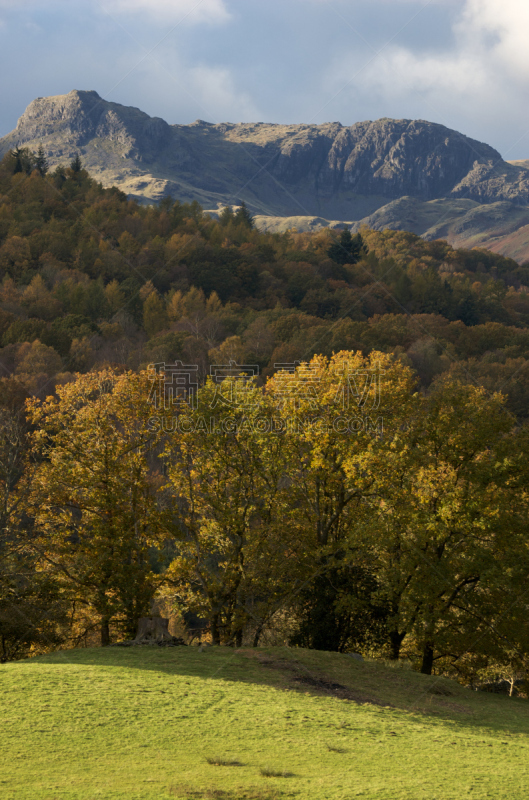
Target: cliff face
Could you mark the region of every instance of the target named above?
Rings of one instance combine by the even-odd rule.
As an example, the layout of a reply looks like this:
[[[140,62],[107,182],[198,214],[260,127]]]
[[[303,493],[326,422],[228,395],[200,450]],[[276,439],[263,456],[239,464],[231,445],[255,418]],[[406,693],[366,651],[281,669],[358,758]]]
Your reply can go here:
[[[500,155],[490,147],[467,138],[442,126],[422,121],[380,119],[376,122],[358,123],[348,128],[339,129],[329,142],[329,147],[317,179],[317,188],[327,194],[345,189],[368,195],[380,195],[390,198],[411,195],[426,200],[446,195],[471,171],[475,162],[484,163],[501,161]],[[310,157],[307,152],[307,163]]]
[[[63,96],[37,99],[30,104],[13,132],[0,140],[0,154],[17,145],[35,147],[42,143],[52,166],[65,161],[79,152],[87,168],[106,185],[116,185],[135,197],[156,200],[168,193],[181,200],[197,199],[206,209],[244,200],[254,212],[273,216],[316,215],[331,219],[360,220],[403,196],[423,202],[444,198],[472,200],[482,204],[506,201],[516,205],[529,204],[529,170],[503,161],[495,149],[443,126],[425,121],[383,119],[345,127],[338,123],[318,125],[226,124],[213,125],[200,120],[190,125],[170,125],[135,108],[107,102],[94,91],[75,91]]]
[[[100,139],[119,144],[124,148],[123,152],[133,154],[159,147],[167,138],[169,127],[163,120],[150,117],[138,109],[107,102],[101,99],[95,91],[73,91],[67,95],[48,98],[38,98],[31,103],[19,120],[15,131],[6,138],[15,137],[21,144],[36,141],[47,140],[56,135],[72,147],[84,148],[92,139]]]

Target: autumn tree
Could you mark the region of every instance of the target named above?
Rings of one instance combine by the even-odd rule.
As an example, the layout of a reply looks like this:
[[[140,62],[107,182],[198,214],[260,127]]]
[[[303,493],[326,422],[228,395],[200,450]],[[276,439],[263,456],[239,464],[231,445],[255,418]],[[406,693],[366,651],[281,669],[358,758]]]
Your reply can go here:
[[[423,673],[431,673],[435,660],[445,654],[468,648],[468,634],[476,628],[476,619],[484,613],[483,600],[498,580],[498,555],[514,547],[512,526],[507,524],[506,513],[515,496],[504,493],[509,471],[509,462],[499,455],[503,438],[513,428],[513,419],[504,409],[501,395],[490,396],[481,388],[445,380],[437,384],[429,397],[423,398],[400,435],[393,453],[380,467],[377,477],[377,502],[373,504],[373,535],[377,536],[377,568],[381,589],[390,609],[388,624],[392,656],[397,659],[404,640],[411,637]]]
[[[370,601],[376,584],[373,553],[375,544],[367,542],[362,534],[370,520],[370,504],[375,493],[379,465],[387,459],[401,424],[409,413],[413,400],[414,379],[410,370],[386,354],[374,352],[366,359],[360,353],[341,351],[331,358],[315,357],[308,363],[277,372],[267,385],[267,392],[278,407],[285,427],[288,453],[289,503],[284,525],[288,531],[305,530],[310,546],[312,576],[307,585],[307,599],[303,604],[306,625],[309,620],[310,634],[302,642],[331,650],[344,648],[349,640],[364,636],[380,612]],[[344,637],[346,618],[349,634]]]
[[[156,550],[164,541],[156,500],[157,481],[149,466],[149,457],[160,438],[149,426],[152,409],[149,399],[150,383],[146,374],[118,373],[107,370],[80,376],[75,381],[57,389],[57,397],[49,397],[43,402],[33,400],[29,405],[29,416],[34,427],[33,454],[40,462],[32,493],[32,507],[38,534],[35,546],[43,568],[52,569],[64,590],[76,605],[98,616],[102,646],[111,643],[111,625],[116,625],[128,636],[134,635],[137,619],[149,612],[151,600],[162,578],[153,571]]]
[[[15,381],[3,379],[0,383],[0,663],[52,648],[60,643],[66,634],[65,618],[68,608],[62,600],[53,576],[46,572],[38,570],[38,565],[29,545],[33,534],[31,517],[28,512],[28,503],[35,467],[28,458],[28,430],[23,407],[25,395],[24,387]]]
[[[149,338],[168,327],[168,322],[166,306],[163,300],[156,291],[152,291],[146,298],[143,305],[143,322],[144,328]]]
[[[256,643],[265,624],[282,605],[282,600],[289,591],[293,571],[303,572],[304,549],[295,531],[288,531],[284,524],[284,511],[288,496],[284,482],[285,468],[283,453],[284,436],[273,430],[274,408],[259,389],[246,381],[235,377],[216,384],[211,381],[200,391],[196,407],[181,407],[177,426],[164,454],[169,481],[167,492],[173,497],[174,515],[173,523],[179,554],[169,569],[184,605],[209,618],[213,642],[242,642],[243,630],[251,626]]]

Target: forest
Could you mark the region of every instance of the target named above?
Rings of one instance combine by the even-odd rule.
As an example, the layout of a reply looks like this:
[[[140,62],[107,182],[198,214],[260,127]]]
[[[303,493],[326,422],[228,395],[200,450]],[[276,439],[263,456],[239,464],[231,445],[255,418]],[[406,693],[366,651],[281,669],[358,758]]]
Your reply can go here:
[[[427,242],[408,232],[380,231],[265,234],[257,231],[245,204],[223,210],[215,220],[198,206],[165,199],[157,206],[141,206],[116,189],[105,189],[88,175],[78,158],[50,173],[43,154],[18,149],[0,163],[0,489],[0,662],[97,641],[103,646],[133,637],[138,619],[156,609],[207,625],[213,642],[241,646],[271,642],[341,652],[355,651],[410,661],[420,672],[453,674],[467,683],[489,676],[524,677],[529,656],[527,519],[529,382],[529,267],[485,250],[456,250],[443,241]]]

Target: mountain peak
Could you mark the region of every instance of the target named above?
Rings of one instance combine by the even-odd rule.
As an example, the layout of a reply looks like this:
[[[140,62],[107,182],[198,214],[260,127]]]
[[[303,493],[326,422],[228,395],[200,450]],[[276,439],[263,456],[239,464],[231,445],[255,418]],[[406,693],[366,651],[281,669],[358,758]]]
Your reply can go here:
[[[529,203],[529,177],[527,170],[505,163],[495,149],[437,123],[420,120],[382,118],[344,126],[340,123],[285,125],[266,123],[213,124],[200,119],[189,125],[170,125],[135,108],[104,100],[95,90],[73,90],[69,94],[33,100],[19,120],[16,129],[0,141],[0,154],[18,144],[35,148],[42,143],[52,167],[79,153],[86,167],[106,185],[117,185],[131,195],[153,200],[168,194],[183,201],[197,199],[205,208],[215,208],[241,196],[253,211],[274,216],[313,215],[330,219],[359,220],[403,195],[425,201],[441,198],[465,197],[483,203],[508,200],[520,204]]]
[[[96,91],[89,91],[73,90],[67,94],[52,97],[38,98],[31,102],[18,121],[16,131],[25,141],[30,141],[39,137],[45,137],[58,127],[65,126],[73,133],[88,133],[93,130],[105,104]]]

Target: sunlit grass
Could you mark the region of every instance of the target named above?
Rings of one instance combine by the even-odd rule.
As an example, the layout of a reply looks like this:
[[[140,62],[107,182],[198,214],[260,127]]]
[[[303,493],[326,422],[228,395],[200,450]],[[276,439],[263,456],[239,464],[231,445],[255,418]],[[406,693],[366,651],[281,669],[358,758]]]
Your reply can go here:
[[[386,800],[525,799],[529,793],[529,703],[525,700],[475,693],[449,681],[334,654],[286,648],[236,652],[228,648],[180,648],[99,649],[70,651],[1,667],[0,800],[188,800],[206,798],[245,800],[347,800],[358,797]]]

